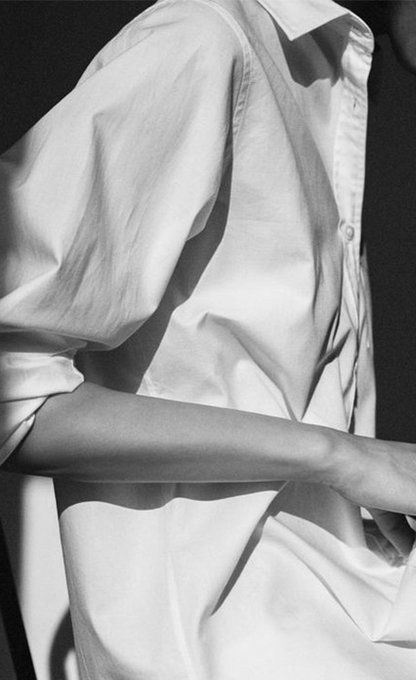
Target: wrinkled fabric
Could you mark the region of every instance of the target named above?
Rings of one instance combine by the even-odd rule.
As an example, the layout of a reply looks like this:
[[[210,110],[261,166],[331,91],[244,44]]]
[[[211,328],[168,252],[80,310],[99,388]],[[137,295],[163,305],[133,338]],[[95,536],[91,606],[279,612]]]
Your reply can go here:
[[[4,459],[31,427],[37,410],[50,394],[75,390],[84,379],[133,393],[259,412],[372,436],[374,432],[374,389],[369,292],[365,260],[359,253],[367,107],[366,86],[373,46],[372,34],[361,20],[329,0],[162,0],[129,24],[96,57],[76,88],[1,158],[3,286],[1,303],[2,449]],[[367,548],[359,509],[327,487],[297,483],[197,484],[81,484],[59,480],[56,490],[78,660],[82,680],[306,680],[392,680],[414,680],[416,671],[415,552],[406,565],[394,565]]]

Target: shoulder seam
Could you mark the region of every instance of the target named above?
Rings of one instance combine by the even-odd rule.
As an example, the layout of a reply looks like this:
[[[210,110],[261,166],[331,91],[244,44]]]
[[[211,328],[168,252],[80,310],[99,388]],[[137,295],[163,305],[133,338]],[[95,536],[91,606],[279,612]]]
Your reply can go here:
[[[252,51],[248,40],[240,26],[231,14],[224,8],[208,0],[192,0],[211,9],[219,15],[229,26],[240,44],[243,56],[243,71],[235,105],[233,115],[233,135],[234,141],[236,141],[239,131],[242,118],[246,107],[248,90],[251,78],[252,64]]]
[[[228,26],[236,38],[240,45],[243,58],[243,66],[241,80],[239,84],[238,91],[232,114],[232,132],[234,144],[238,136],[248,97],[248,91],[251,79],[252,63],[253,59],[252,54],[252,49],[248,40],[241,27],[231,14],[231,13],[211,0],[191,0],[196,4],[202,5],[210,9],[218,15]],[[134,23],[139,23],[144,16],[148,17],[165,6],[174,5],[174,0],[159,0],[159,1],[137,16],[131,21],[123,27],[116,37],[122,34]],[[94,59],[81,76],[77,83],[77,87],[83,84],[94,74],[89,74],[88,71]]]

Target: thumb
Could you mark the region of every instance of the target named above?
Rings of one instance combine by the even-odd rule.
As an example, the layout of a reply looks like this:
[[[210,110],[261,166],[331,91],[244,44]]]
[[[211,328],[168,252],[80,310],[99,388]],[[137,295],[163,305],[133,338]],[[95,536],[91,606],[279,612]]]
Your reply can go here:
[[[407,557],[412,549],[415,538],[415,531],[410,527],[405,515],[373,508],[368,508],[369,511],[381,532],[390,543],[391,543],[401,556]]]

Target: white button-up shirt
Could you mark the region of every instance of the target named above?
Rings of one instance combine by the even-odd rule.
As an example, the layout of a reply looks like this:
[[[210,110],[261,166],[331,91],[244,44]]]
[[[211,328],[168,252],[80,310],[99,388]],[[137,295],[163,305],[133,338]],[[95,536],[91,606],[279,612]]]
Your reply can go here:
[[[373,435],[374,399],[368,285],[359,250],[364,173],[367,101],[366,86],[373,45],[372,33],[360,19],[328,0],[162,0],[129,24],[98,55],[74,90],[1,159],[1,180],[5,267],[1,304],[3,454],[5,458],[30,427],[37,409],[50,394],[74,390],[85,378],[108,386],[141,394],[258,412]],[[411,567],[391,567],[366,549],[359,510],[327,487],[303,484],[80,484],[59,481],[57,488],[64,551],[81,676],[87,680],[172,680],[373,679],[391,679],[400,667],[401,680],[415,680],[416,655],[405,646],[415,641],[415,608],[405,605]]]

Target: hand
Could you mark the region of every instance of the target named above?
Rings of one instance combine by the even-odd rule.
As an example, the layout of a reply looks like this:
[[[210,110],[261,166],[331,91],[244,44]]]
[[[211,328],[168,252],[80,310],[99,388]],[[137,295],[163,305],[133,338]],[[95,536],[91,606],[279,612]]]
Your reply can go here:
[[[405,515],[388,511],[381,510],[374,508],[367,508],[384,537],[392,544],[401,557],[408,557],[415,541],[415,532],[411,527]]]
[[[404,516],[415,514],[416,510],[416,445],[390,442],[343,434],[339,433],[339,441],[335,451],[335,459],[340,461],[335,467],[335,476],[330,485],[347,498],[368,509],[382,533],[402,556],[407,556],[412,548],[415,540],[415,533]]]
[[[416,515],[416,446],[412,444],[379,440],[334,431],[333,456],[333,466],[328,475],[326,482],[350,500],[364,507],[408,515]]]

